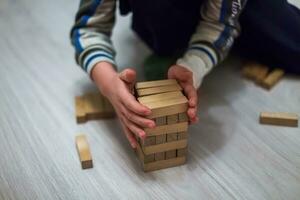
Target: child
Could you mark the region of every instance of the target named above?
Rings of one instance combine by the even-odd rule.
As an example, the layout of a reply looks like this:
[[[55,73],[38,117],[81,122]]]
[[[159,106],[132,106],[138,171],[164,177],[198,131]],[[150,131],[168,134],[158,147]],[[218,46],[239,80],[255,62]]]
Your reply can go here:
[[[168,56],[180,56],[176,63],[168,69],[168,78],[174,78],[178,80],[189,100],[188,116],[191,123],[197,122],[197,106],[198,102],[197,91],[205,75],[226,57],[233,45],[234,41],[239,35],[242,27],[242,32],[236,43],[235,49],[243,55],[261,62],[270,66],[280,66],[291,72],[300,72],[300,64],[298,58],[300,54],[300,13],[297,8],[289,4],[284,0],[252,0],[248,2],[243,0],[124,0],[119,0],[120,12],[124,15],[132,11],[132,28],[141,38],[157,55]],[[136,141],[132,133],[143,139],[145,135],[143,127],[154,127],[156,123],[144,117],[152,111],[137,102],[131,92],[135,79],[136,73],[131,69],[126,69],[119,74],[116,71],[116,65],[114,60],[115,52],[110,39],[115,18],[116,0],[81,0],[80,7],[76,17],[76,22],[71,31],[72,42],[76,51],[76,59],[79,65],[90,75],[101,91],[110,101],[114,107],[126,135],[132,147],[136,148]]]

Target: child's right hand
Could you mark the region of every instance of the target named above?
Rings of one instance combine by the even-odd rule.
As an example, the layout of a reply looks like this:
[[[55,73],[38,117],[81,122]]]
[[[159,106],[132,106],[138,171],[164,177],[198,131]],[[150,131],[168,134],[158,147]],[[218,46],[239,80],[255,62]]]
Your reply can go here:
[[[133,95],[133,89],[136,79],[136,74],[134,70],[130,69],[125,69],[119,74],[116,72],[111,64],[106,62],[99,62],[93,69],[92,73],[92,77],[95,82],[103,95],[107,97],[113,106],[121,123],[124,132],[132,147],[136,149],[137,142],[133,134],[134,134],[142,139],[145,139],[146,135],[142,128],[152,128],[156,125],[153,120],[147,119],[145,117],[151,114],[151,110],[139,103],[137,101]]]

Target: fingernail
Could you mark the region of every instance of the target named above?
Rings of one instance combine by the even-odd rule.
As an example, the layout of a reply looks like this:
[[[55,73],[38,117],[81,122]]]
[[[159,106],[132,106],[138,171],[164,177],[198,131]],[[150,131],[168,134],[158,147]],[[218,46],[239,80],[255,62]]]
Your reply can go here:
[[[139,135],[141,138],[145,138],[146,135],[145,132],[144,133],[143,131],[139,133]]]
[[[145,112],[143,112],[147,115],[150,115],[151,114],[151,110],[145,110]]]
[[[155,123],[149,123],[148,126],[150,128],[154,128],[155,127]]]

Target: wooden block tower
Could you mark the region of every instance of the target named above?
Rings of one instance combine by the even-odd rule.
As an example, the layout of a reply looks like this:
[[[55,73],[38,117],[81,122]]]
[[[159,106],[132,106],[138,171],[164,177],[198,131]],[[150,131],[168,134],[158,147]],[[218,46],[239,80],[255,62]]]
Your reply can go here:
[[[152,114],[147,118],[155,120],[156,128],[145,128],[146,135],[146,139],[142,141],[138,138],[139,144],[138,142],[137,153],[142,164],[144,171],[151,171],[176,166],[186,163],[188,127],[188,118],[186,114],[188,106],[188,99],[183,95],[181,86],[175,80],[169,79],[171,80],[165,80],[142,82],[137,83],[135,87],[138,101],[152,110]]]

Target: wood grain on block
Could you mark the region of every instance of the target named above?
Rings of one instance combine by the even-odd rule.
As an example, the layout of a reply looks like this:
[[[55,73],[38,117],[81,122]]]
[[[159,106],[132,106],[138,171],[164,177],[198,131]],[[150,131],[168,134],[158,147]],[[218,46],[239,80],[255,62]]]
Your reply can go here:
[[[171,99],[154,102],[151,102],[143,104],[144,105],[150,109],[151,109],[151,115],[147,116],[147,118],[151,119],[164,116],[176,114],[184,112],[188,109],[188,101],[186,97],[184,96],[181,97],[172,99]]]
[[[188,117],[186,112],[182,112],[184,113],[180,113],[179,112],[178,117],[179,122],[188,122]]]
[[[95,93],[89,93],[84,96],[85,110],[87,114],[87,116],[89,120],[96,119],[100,117],[101,117],[101,113],[104,109],[103,100],[99,94]]]
[[[175,115],[171,115],[167,116],[167,123],[168,125],[172,124],[176,124],[178,121],[178,114],[173,114]],[[177,132],[173,132],[175,133],[168,133],[167,136],[167,142],[169,142],[176,141],[177,139]],[[176,157],[176,148],[175,150],[171,150],[166,152],[166,159],[168,159]]]
[[[155,136],[165,134],[171,133],[186,132],[188,129],[188,122],[180,122],[180,123],[157,126],[154,128],[145,128],[144,130],[147,136]]]
[[[186,156],[187,154],[187,146],[186,148],[178,149],[177,150],[177,157]]]
[[[115,115],[114,110],[112,106],[108,100],[98,92],[96,93],[88,93],[82,96],[79,96],[75,98],[76,110],[76,115],[77,123],[81,123],[85,122],[89,120],[105,118],[110,118],[114,116]]]
[[[77,123],[82,123],[86,122],[87,118],[86,120],[86,115],[85,111],[83,98],[80,96],[76,96],[75,99],[75,107],[76,119]]]
[[[138,99],[139,102],[144,104],[146,103],[160,101],[168,99],[179,98],[177,97],[182,97],[183,95],[181,91],[176,91],[172,92],[169,92],[158,94],[146,96],[140,97]]]
[[[255,78],[255,72],[257,67],[256,63],[248,62],[250,63],[248,63],[243,67],[242,71],[242,75],[246,77],[246,78],[253,79]]]
[[[267,89],[271,89],[274,85],[276,85],[283,76],[284,75],[284,71],[280,69],[276,69],[274,70],[259,84],[263,87]]]
[[[270,112],[269,112],[264,112],[260,113],[260,123],[263,124],[277,125],[294,127],[298,127],[298,118],[299,118],[297,114],[291,113]]]
[[[156,140],[156,144],[161,144],[166,142],[166,134],[162,133],[162,135],[155,136]],[[166,125],[167,120],[166,117],[160,117],[155,119],[156,126]],[[158,152],[160,153],[155,153],[155,161],[162,160],[166,159],[165,158],[165,152]]]
[[[75,141],[76,139],[76,145],[80,160],[82,168],[83,169],[92,168],[93,166],[92,156],[91,155],[89,145],[88,143],[85,135],[77,135]]]
[[[155,153],[163,152],[177,149],[184,148],[187,146],[187,140],[179,140],[177,141],[169,142],[161,144],[151,145],[153,146],[143,147],[142,149],[145,155],[147,155]]]
[[[242,71],[242,74],[247,78],[254,80],[258,82],[262,81],[266,76],[268,72],[268,67],[257,63],[251,62],[245,65]]]
[[[140,145],[141,144],[138,144],[136,149],[136,153],[138,157],[142,164],[153,162],[155,161],[155,159],[154,154],[146,155],[144,154]]]
[[[187,139],[188,137],[188,132],[179,132],[178,135],[178,140]]]
[[[143,140],[141,140],[141,144],[142,146],[146,146],[155,145],[156,143],[156,137],[154,136],[148,136]]]
[[[145,155],[144,160],[143,162],[146,163],[154,162],[155,160],[155,155],[153,154],[149,154],[151,155]]]
[[[173,167],[185,164],[186,160],[186,157],[182,156],[184,157],[178,157],[166,160],[162,160],[149,163],[144,165],[143,168],[145,172],[147,172],[162,169]]]
[[[269,71],[269,68],[265,66],[261,66],[261,68],[258,68],[260,69],[256,72],[255,79],[256,83],[259,84],[265,79]]]
[[[143,82],[140,82],[136,83],[135,88],[138,89],[148,88],[157,87],[169,85],[176,85],[177,83],[178,82],[174,79],[168,79],[164,80],[150,81]]]
[[[149,88],[141,89],[137,89],[137,93],[139,97],[145,96],[148,95],[152,95],[156,94],[169,92],[176,91],[181,91],[182,89],[180,85],[178,84],[174,84],[176,85],[170,85],[158,87]]]

